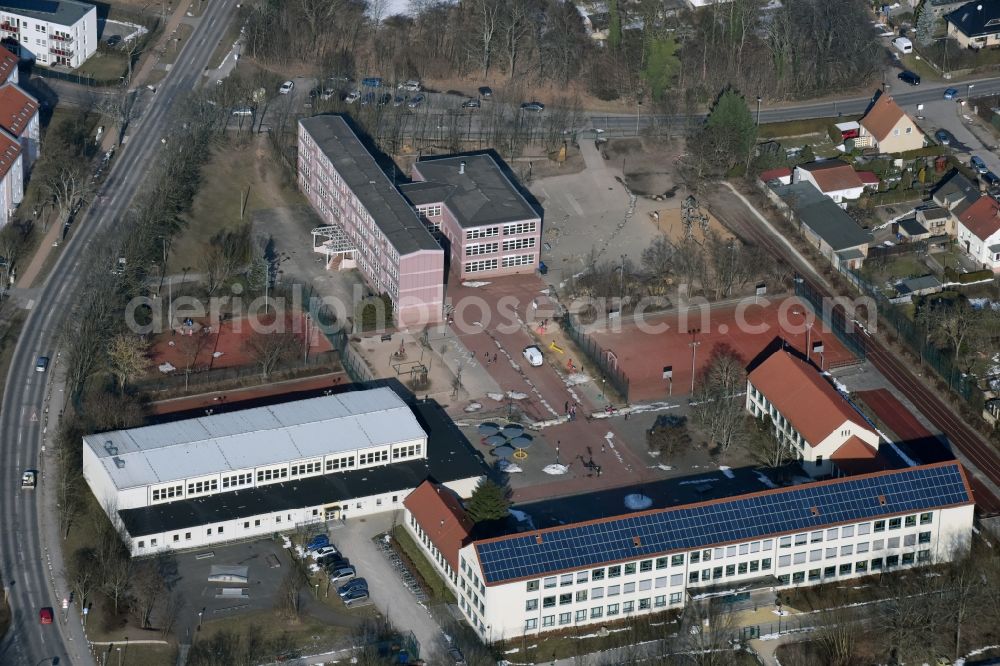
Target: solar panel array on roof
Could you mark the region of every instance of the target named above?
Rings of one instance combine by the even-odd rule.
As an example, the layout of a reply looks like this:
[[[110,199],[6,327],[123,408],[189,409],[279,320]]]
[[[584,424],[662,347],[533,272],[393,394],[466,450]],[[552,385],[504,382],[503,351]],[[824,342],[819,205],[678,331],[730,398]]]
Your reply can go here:
[[[820,526],[973,502],[958,463],[910,468],[888,473],[778,490],[706,504],[675,508],[507,537],[475,544],[485,581],[490,584],[633,558],[647,557],[672,551],[700,548],[728,542],[745,541],[785,532],[813,529]]]

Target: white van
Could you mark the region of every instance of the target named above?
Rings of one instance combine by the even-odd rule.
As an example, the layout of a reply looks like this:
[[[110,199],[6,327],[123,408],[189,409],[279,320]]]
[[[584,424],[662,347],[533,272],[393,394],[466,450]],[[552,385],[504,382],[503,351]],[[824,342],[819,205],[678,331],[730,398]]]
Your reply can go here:
[[[903,54],[908,54],[912,53],[913,49],[912,41],[908,38],[904,37],[897,37],[892,41],[892,45]]]

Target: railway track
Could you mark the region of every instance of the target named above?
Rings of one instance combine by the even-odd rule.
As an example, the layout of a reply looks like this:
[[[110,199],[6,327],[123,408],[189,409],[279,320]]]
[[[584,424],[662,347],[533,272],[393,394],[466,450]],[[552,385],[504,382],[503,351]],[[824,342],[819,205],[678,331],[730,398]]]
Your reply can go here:
[[[949,406],[912,374],[908,368],[876,339],[852,323],[865,341],[866,359],[904,396],[939,429],[947,436],[950,442],[974,467],[970,474],[978,510],[982,516],[1000,515],[1000,499],[976,476],[981,475],[1000,486],[1000,454],[972,428],[953,412]],[[789,263],[809,286],[825,298],[833,296],[828,288],[818,280],[814,269],[788,253],[785,245],[758,223],[743,203],[727,189],[719,188],[713,213],[740,237],[762,247],[774,256]]]

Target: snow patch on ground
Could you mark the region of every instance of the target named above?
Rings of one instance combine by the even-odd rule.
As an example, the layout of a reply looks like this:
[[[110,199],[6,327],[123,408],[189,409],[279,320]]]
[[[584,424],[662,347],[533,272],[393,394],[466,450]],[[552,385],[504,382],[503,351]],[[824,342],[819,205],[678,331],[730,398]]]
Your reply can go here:
[[[486,286],[492,283],[491,282],[485,281],[467,281],[462,283],[462,286],[472,288],[478,288]]]
[[[482,404],[477,402],[473,402],[464,408],[464,411],[468,413],[478,411],[482,409]]]
[[[567,473],[569,468],[567,466],[560,464],[550,464],[545,466],[542,471],[547,474],[554,475],[563,475]]]
[[[568,386],[576,386],[591,382],[592,378],[588,375],[584,373],[574,373],[567,376],[564,383]]]

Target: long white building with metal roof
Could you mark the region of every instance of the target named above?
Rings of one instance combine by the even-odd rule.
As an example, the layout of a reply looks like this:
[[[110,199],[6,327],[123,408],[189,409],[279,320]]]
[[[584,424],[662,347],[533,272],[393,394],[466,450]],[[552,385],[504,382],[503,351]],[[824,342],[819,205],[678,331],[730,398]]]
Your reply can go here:
[[[392,509],[429,474],[428,435],[412,408],[388,387],[307,399],[86,436],[83,441],[83,474],[95,496],[110,516],[117,515],[133,541],[133,553],[142,554],[165,548],[184,548],[294,528],[300,524]],[[468,495],[481,474],[478,464],[456,467],[471,473],[464,483],[453,477],[457,491]]]

